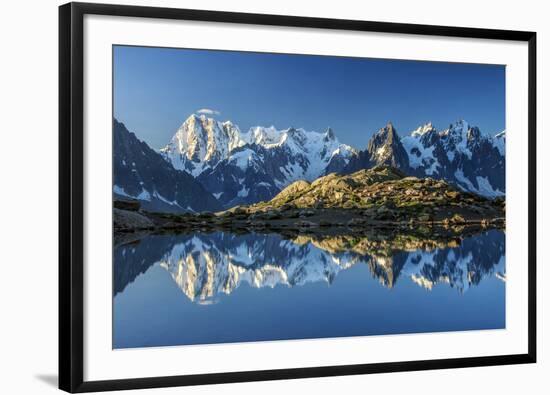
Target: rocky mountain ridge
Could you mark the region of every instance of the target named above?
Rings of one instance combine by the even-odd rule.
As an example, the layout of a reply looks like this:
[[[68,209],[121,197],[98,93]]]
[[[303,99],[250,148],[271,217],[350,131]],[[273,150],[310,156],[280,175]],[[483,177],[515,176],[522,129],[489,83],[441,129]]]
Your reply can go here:
[[[124,221],[115,224],[115,228],[122,232],[131,232],[141,229],[170,229],[183,231],[198,230],[219,230],[317,233],[343,234],[350,231],[361,232],[376,228],[419,229],[423,227],[443,227],[443,234],[461,233],[464,226],[474,226],[478,228],[500,228],[504,225],[505,203],[502,199],[490,200],[477,195],[459,190],[445,181],[428,178],[421,179],[409,176],[392,167],[378,166],[368,170],[361,170],[350,175],[337,175],[333,173],[319,178],[311,183],[301,180],[290,185],[272,199],[247,206],[238,206],[216,213],[178,214],[140,213],[154,224],[143,227],[127,227]]]
[[[490,198],[505,197],[505,131],[493,136],[483,135],[477,127],[469,125],[467,121],[461,120],[440,131],[436,130],[431,123],[423,125],[407,135],[400,137],[391,123],[373,135],[366,150],[360,151],[356,157],[352,158],[343,172],[349,173],[379,165],[391,165],[410,175],[420,177],[429,177],[446,180],[462,190],[472,192]]]
[[[273,127],[254,127],[244,133],[230,121],[221,122],[207,116],[194,114],[186,119],[167,146],[160,151],[164,158],[177,169],[186,171],[195,177],[227,208],[239,204],[249,204],[259,200],[272,197],[288,184],[299,179],[313,180],[329,171],[341,171],[356,152],[353,148],[339,142],[330,127],[323,133],[312,132],[294,128],[278,130]]]
[[[458,121],[447,128],[439,131],[430,123],[421,126],[407,135],[400,136],[391,122],[372,136],[365,150],[359,151],[338,141],[333,130],[329,128],[323,133],[312,132],[294,128],[279,130],[273,127],[255,127],[246,132],[230,121],[221,122],[207,116],[194,114],[187,118],[170,141],[160,152],[160,156],[174,169],[188,174],[204,188],[209,206],[213,207],[211,196],[215,198],[219,207],[228,208],[270,200],[294,181],[314,182],[318,178],[332,173],[349,174],[378,166],[391,166],[410,176],[444,180],[462,191],[468,191],[492,199],[505,196],[505,131],[492,137],[482,134],[478,128],[470,125],[465,121]],[[132,196],[146,202],[149,196],[137,187],[131,194],[120,189],[124,177],[133,175],[123,170],[114,186],[116,194]],[[174,205],[172,200],[161,194],[160,198],[153,196],[154,200],[165,203],[155,205],[162,211],[193,211],[186,206]],[[143,173],[139,182],[151,183],[152,179],[143,180]],[[147,191],[151,196],[156,191]],[[128,180],[130,184],[137,182]]]
[[[186,172],[176,170],[162,158],[160,154],[149,147],[145,142],[141,141],[122,124],[115,119],[113,123],[113,199],[132,200],[138,200],[142,208],[151,211],[176,212],[186,212],[217,211],[222,208],[221,204],[196,180]],[[133,221],[140,221],[137,217]]]

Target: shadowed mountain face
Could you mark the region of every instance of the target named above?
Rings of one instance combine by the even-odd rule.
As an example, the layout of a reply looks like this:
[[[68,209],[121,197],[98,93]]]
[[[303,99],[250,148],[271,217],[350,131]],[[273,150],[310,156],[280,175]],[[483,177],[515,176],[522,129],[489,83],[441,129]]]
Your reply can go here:
[[[493,230],[463,239],[435,240],[396,234],[388,235],[376,234],[372,236],[319,236],[305,235],[287,239],[275,234],[234,234],[222,232],[172,236],[168,235],[151,235],[139,240],[119,245],[115,248],[114,287],[115,295],[120,292],[139,275],[155,264],[167,271],[177,286],[189,300],[199,303],[210,303],[223,294],[228,295],[244,284],[256,288],[283,286],[292,287],[319,282],[331,284],[340,273],[356,265],[367,265],[371,274],[385,287],[392,288],[399,282],[410,281],[429,290],[440,284],[454,288],[461,293],[478,284],[490,275],[505,279],[504,247],[505,239],[503,231]]]
[[[361,151],[358,155],[351,160],[344,170],[345,173],[351,173],[363,169],[368,169],[378,165],[394,167],[408,173],[410,172],[409,165],[409,160],[407,154],[393,125],[390,123],[381,129],[371,138],[365,151]]]
[[[175,169],[145,143],[141,141],[120,122],[113,120],[113,192],[116,197],[139,199],[143,208],[150,211],[178,212],[191,211],[216,211],[222,208],[220,203],[197,181],[190,174]]]

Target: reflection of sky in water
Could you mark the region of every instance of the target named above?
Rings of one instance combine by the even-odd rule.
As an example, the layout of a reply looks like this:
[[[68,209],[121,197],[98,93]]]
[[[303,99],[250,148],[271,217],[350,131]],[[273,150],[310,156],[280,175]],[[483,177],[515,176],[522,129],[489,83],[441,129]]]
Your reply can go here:
[[[505,285],[504,232],[493,230],[464,240],[460,243],[437,243],[426,250],[426,243],[396,240],[389,244],[352,236],[312,239],[303,235],[291,241],[275,234],[253,234],[237,235],[225,233],[167,236],[149,236],[135,243],[120,246],[115,249],[114,286],[114,348],[228,342],[459,330],[503,328],[505,320]]]

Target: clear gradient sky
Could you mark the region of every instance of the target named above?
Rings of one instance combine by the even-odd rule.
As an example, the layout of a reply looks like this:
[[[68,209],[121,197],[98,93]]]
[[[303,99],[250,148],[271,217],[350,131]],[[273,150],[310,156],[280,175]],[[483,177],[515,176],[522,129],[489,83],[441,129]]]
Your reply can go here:
[[[183,121],[191,114],[203,108],[219,111],[218,120],[233,120],[244,132],[254,125],[273,126],[282,129],[292,126],[322,132],[330,125],[341,142],[363,149],[374,132],[391,120],[401,136],[430,120],[438,130],[446,127],[452,122],[462,118],[479,127],[483,133],[494,134],[505,129],[505,66],[316,56],[117,46],[114,49],[114,116],[154,149],[165,146]]]

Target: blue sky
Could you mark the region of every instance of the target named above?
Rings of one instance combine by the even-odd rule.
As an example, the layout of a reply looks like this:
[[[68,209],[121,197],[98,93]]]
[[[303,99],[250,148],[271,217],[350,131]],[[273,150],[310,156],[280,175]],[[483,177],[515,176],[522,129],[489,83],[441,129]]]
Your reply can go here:
[[[505,66],[316,56],[118,46],[114,47],[114,116],[153,148],[159,149],[166,144],[184,120],[199,109],[207,108],[219,111],[218,120],[232,120],[244,131],[255,125],[274,126],[281,129],[293,126],[309,130],[324,131],[330,125],[341,142],[363,149],[374,132],[391,120],[401,136],[430,120],[440,130],[460,118],[480,127],[482,133],[493,134],[505,129]]]

